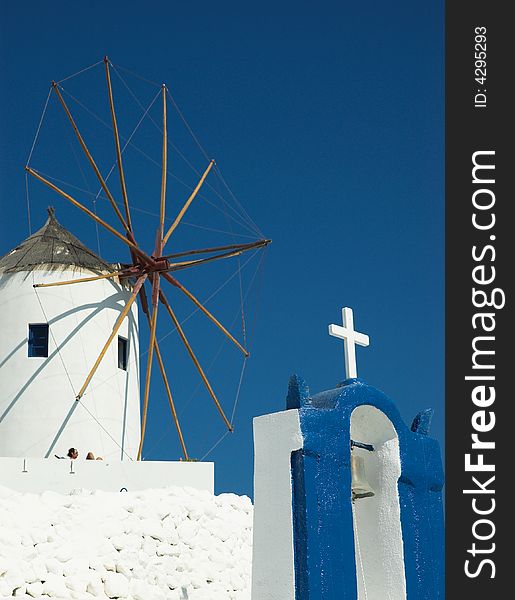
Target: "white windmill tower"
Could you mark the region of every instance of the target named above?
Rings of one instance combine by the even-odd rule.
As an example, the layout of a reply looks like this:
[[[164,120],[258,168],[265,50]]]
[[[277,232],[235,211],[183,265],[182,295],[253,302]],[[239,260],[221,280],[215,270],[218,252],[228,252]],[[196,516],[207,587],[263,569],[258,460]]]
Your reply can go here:
[[[122,491],[172,485],[187,486],[212,492],[214,487],[214,465],[207,462],[137,461],[141,438],[139,337],[138,332],[138,304],[129,300],[136,291],[127,279],[112,275],[121,268],[118,264],[108,264],[83,244],[56,220],[53,209],[49,209],[49,216],[44,226],[0,259],[0,443],[0,486],[31,492],[50,490],[66,493],[78,488]],[[79,460],[60,460],[71,447],[79,449]],[[95,377],[84,393],[78,393],[91,373],[91,365],[95,363]],[[89,451],[104,460],[83,460]]]
[[[54,285],[60,281],[99,276],[113,271],[113,267],[90,250],[56,221],[53,209],[49,209],[49,216],[45,225],[0,260],[0,328],[2,332],[0,359],[0,456],[47,458],[65,454],[69,447],[79,448],[85,455],[88,450],[108,460],[126,460],[136,458],[140,438],[139,356],[137,303],[133,303],[127,316],[98,368],[95,383],[80,400],[76,400],[77,392],[131,294],[130,286],[116,278],[106,278],[73,285]]]

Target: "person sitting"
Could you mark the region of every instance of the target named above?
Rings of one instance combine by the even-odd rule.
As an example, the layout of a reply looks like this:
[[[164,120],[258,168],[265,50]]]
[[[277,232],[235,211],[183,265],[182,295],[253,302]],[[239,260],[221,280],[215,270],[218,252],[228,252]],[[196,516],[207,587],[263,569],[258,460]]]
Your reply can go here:
[[[86,455],[86,460],[95,460],[94,454],[92,452],[88,452],[87,457]]]
[[[77,459],[79,454],[77,449],[76,449],[72,447],[68,450],[67,457],[73,460]]]

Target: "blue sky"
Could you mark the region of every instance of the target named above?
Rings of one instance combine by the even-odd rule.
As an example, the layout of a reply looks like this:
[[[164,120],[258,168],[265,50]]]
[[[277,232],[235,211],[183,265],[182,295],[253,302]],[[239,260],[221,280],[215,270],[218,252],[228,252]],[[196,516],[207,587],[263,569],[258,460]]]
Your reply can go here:
[[[135,77],[123,67],[153,82],[166,83],[209,157],[215,158],[225,180],[265,236],[274,240],[263,262],[254,257],[237,276],[208,305],[241,339],[240,296],[253,284],[245,300],[248,341],[251,351],[235,412],[235,432],[225,438],[208,457],[216,461],[217,490],[252,494],[252,416],[282,410],[290,373],[302,374],[314,392],[333,387],[344,378],[342,343],[327,335],[327,324],[340,322],[342,305],[354,307],[356,328],[370,335],[371,347],[357,350],[359,375],[394,399],[406,421],[426,406],[436,408],[433,433],[443,444],[444,402],[444,240],[443,3],[376,0],[268,10],[246,9],[222,3],[192,3],[187,11],[182,3],[70,2],[7,4],[2,7],[0,54],[3,92],[0,101],[0,200],[2,208],[0,253],[5,253],[28,235],[24,168],[52,78],[59,80],[109,56],[122,78],[113,77],[122,135],[129,135],[140,114],[125,85],[147,106],[159,87]],[[201,458],[225,430],[174,335],[162,341],[193,457]],[[55,104],[50,103],[31,165],[90,192],[97,189]],[[213,177],[211,201],[223,195],[232,206],[228,215],[203,202],[194,206],[175,243],[178,249],[256,239],[222,183]],[[29,182],[32,230],[44,223],[47,204],[55,205],[58,219],[88,245],[109,260],[129,260],[125,249],[102,232],[98,240],[92,224],[34,182]],[[160,170],[140,153],[127,151],[127,169],[139,237],[150,251],[158,221],[147,212],[158,212]],[[147,459],[176,459],[180,453],[157,371],[153,381],[146,452]],[[209,373],[228,413],[232,413],[242,362],[237,352],[226,343]],[[107,115],[102,64],[62,84],[68,92],[101,115]],[[112,139],[106,128],[77,105],[73,107],[104,173],[114,160]],[[223,340],[198,313],[184,326],[203,363],[209,367]],[[234,263],[190,272],[182,279],[203,299],[236,272]],[[176,115],[170,118],[170,137],[199,171],[207,163]],[[161,138],[147,121],[138,132],[137,146],[159,162]],[[185,191],[169,177],[170,212],[185,202]],[[172,152],[171,171],[194,186],[195,177]],[[190,308],[177,298],[177,312],[185,319]],[[101,198],[97,210],[115,224]],[[160,336],[172,329],[161,314]],[[92,207],[91,195],[76,196]],[[159,103],[150,112],[159,120]],[[148,341],[142,334],[142,353]]]

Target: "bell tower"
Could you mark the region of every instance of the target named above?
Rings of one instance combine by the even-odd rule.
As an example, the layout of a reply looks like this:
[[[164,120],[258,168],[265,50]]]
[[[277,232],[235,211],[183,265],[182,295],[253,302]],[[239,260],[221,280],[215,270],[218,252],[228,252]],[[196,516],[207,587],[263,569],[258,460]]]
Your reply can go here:
[[[336,388],[311,395],[305,381],[295,375],[290,379],[285,411],[254,418],[255,466],[255,495],[252,598],[258,600],[433,600],[444,599],[443,557],[444,541],[442,497],[443,473],[438,443],[428,436],[432,410],[418,414],[410,429],[406,426],[393,402],[384,394],[357,377],[355,343],[367,347],[369,338],[354,331],[352,312],[348,307],[344,312],[344,327],[330,326],[330,334],[345,339],[346,372],[354,374]]]

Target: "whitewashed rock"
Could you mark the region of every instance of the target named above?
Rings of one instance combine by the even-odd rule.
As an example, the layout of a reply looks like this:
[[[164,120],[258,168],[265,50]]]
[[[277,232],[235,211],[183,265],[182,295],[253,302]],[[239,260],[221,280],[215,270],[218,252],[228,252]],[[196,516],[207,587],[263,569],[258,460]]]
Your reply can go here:
[[[134,578],[129,581],[129,589],[131,597],[135,600],[147,600],[152,597],[150,587],[146,581],[141,579]]]
[[[68,596],[68,589],[65,584],[65,578],[61,575],[57,575],[50,573],[47,578],[43,585],[43,594],[52,597],[64,597]]]
[[[26,592],[29,596],[37,598],[37,597],[42,595],[43,591],[43,583],[40,581],[39,581],[27,584],[26,588]]]
[[[104,585],[102,580],[100,576],[97,572],[92,571],[89,577],[88,582],[86,586],[86,591],[93,596],[97,598],[105,595],[104,592]]]
[[[123,575],[119,573],[113,572],[115,573],[109,573],[106,578],[104,584],[104,590],[106,595],[110,598],[126,598],[129,593],[129,580]]]

